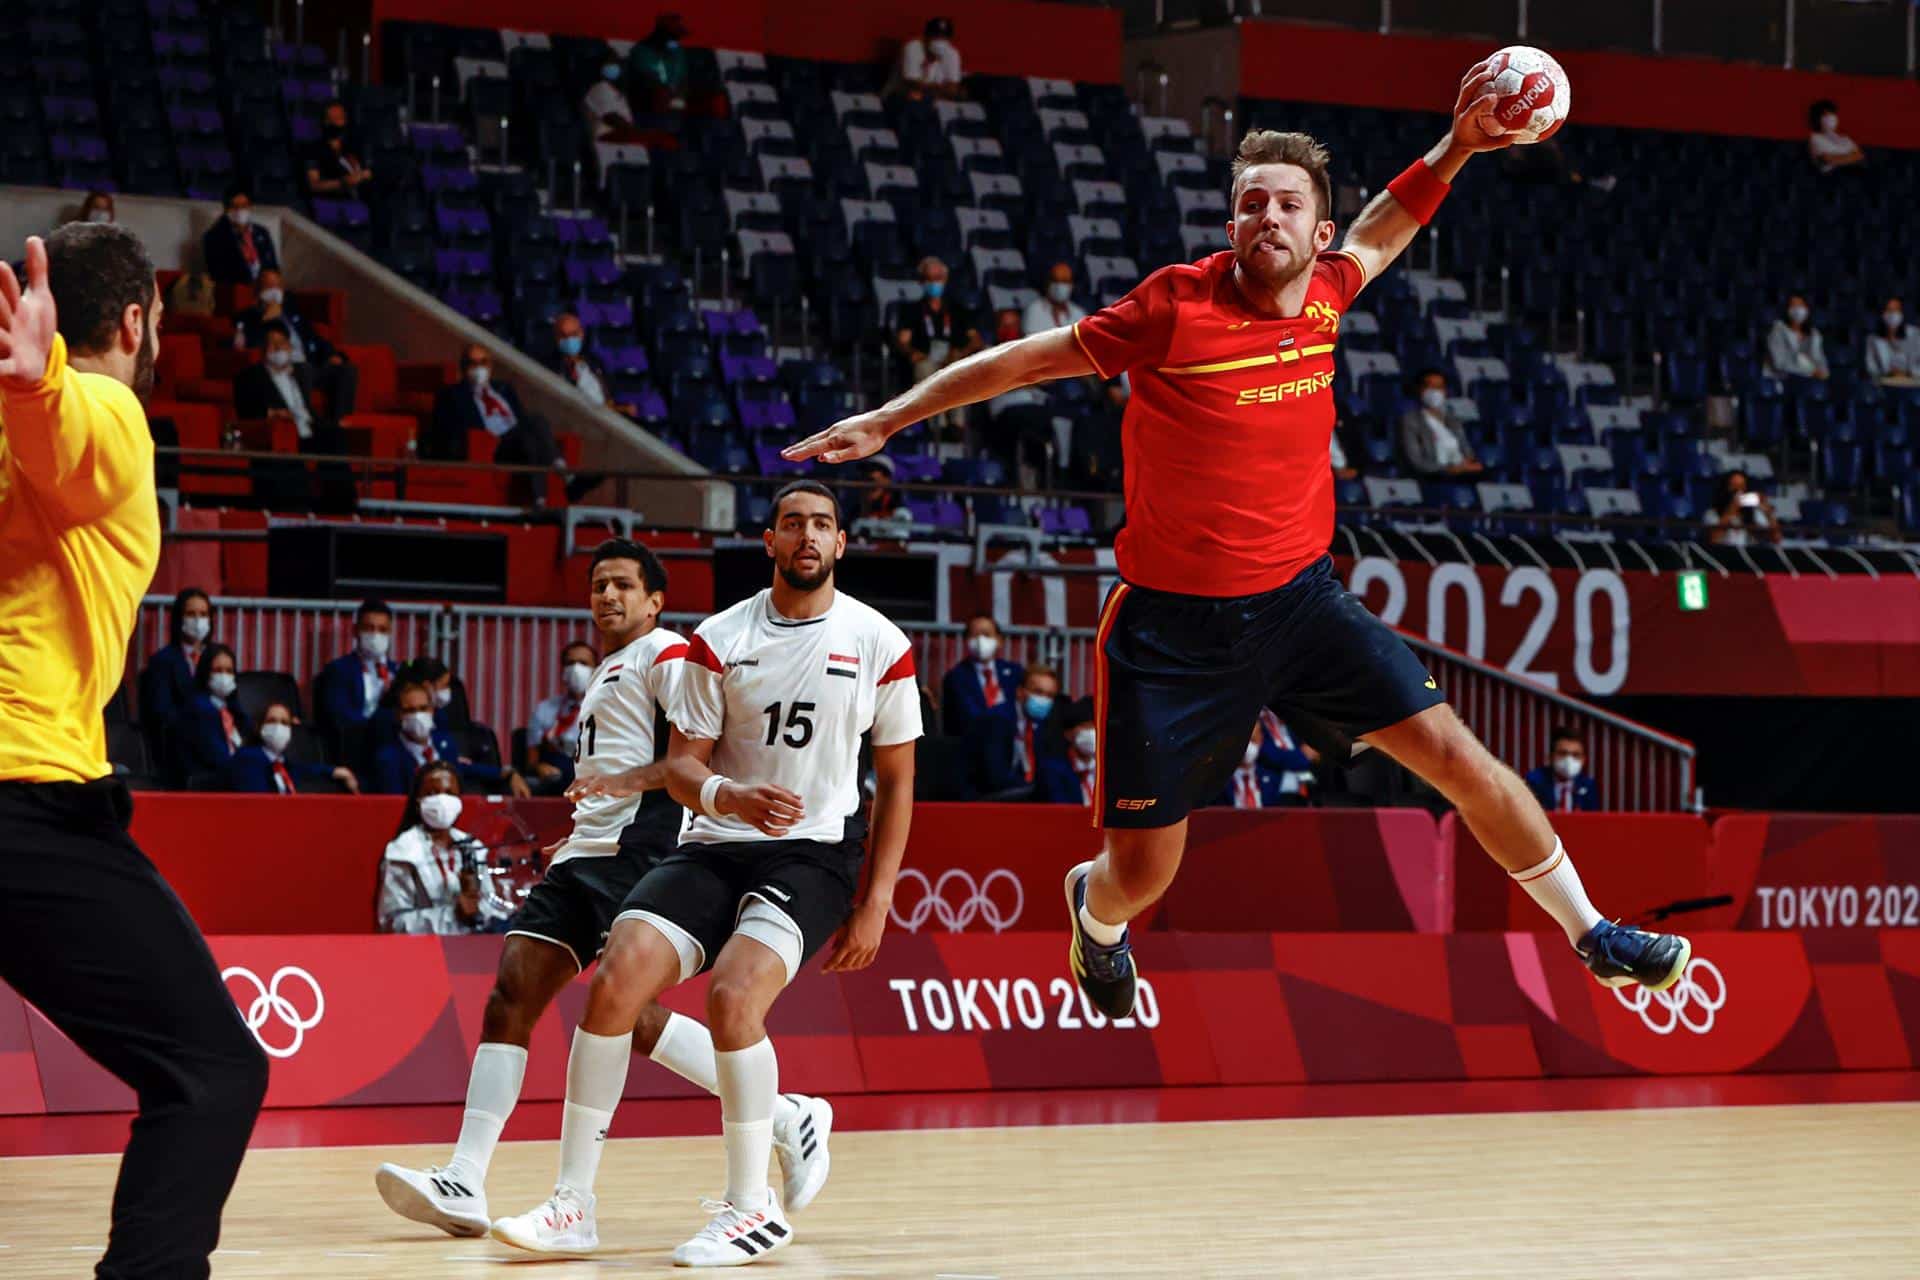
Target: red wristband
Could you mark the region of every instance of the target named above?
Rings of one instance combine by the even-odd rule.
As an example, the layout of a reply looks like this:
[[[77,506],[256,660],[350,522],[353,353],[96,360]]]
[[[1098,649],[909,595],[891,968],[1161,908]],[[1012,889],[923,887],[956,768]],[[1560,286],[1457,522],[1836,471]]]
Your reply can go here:
[[[1388,184],[1388,190],[1409,213],[1423,226],[1429,223],[1450,188],[1423,159],[1418,159]]]

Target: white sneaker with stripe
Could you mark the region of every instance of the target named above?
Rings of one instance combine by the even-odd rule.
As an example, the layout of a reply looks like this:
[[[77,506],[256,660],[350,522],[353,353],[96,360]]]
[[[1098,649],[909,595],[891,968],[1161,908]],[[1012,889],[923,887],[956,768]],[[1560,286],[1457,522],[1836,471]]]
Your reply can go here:
[[[438,1166],[418,1170],[384,1162],[376,1172],[376,1187],[387,1206],[405,1218],[438,1228],[455,1237],[478,1238],[486,1236],[490,1223],[483,1183],[461,1170]]]
[[[760,1260],[792,1243],[792,1229],[776,1197],[769,1191],[766,1207],[752,1211],[742,1211],[729,1202],[703,1199],[701,1208],[713,1216],[705,1228],[673,1252],[672,1260],[676,1266],[713,1267],[741,1266]]]
[[[826,1185],[830,1167],[829,1139],[833,1120],[833,1109],[825,1099],[788,1093],[785,1098],[797,1108],[786,1125],[776,1125],[773,1136],[775,1149],[783,1175],[781,1202],[786,1212],[796,1213],[805,1209]]]
[[[496,1241],[536,1253],[565,1254],[588,1253],[598,1248],[597,1228],[594,1217],[594,1197],[577,1198],[571,1189],[557,1188],[554,1194],[544,1204],[524,1214],[494,1221],[490,1235]]]

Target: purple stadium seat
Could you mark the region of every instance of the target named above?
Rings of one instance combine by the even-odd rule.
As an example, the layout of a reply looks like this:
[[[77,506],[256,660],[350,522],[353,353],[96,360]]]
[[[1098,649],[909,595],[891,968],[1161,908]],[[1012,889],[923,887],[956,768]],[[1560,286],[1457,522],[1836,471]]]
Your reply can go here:
[[[964,531],[967,523],[965,510],[959,503],[948,500],[936,500],[926,504],[915,504],[911,507],[922,522],[944,530]],[[926,509],[924,515],[920,515],[921,505]]]

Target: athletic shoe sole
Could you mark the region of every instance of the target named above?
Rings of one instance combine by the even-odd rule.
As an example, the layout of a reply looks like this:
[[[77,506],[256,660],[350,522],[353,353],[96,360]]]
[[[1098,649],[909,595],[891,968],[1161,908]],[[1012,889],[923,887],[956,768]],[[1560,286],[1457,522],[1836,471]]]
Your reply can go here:
[[[404,1218],[437,1228],[452,1236],[460,1238],[484,1238],[489,1234],[491,1222],[483,1218],[467,1218],[447,1213],[436,1205],[432,1199],[388,1167],[384,1166],[376,1172],[376,1186],[383,1200],[389,1208]]]

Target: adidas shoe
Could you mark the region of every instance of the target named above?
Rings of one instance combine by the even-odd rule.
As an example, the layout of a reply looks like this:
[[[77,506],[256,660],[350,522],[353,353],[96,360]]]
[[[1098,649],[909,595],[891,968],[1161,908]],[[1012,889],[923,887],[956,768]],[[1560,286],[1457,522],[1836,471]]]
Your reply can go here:
[[[712,1215],[707,1227],[673,1251],[672,1260],[676,1266],[708,1267],[742,1266],[762,1259],[792,1242],[792,1230],[777,1198],[769,1190],[765,1207],[755,1211],[743,1211],[726,1201],[702,1200],[702,1209]]]
[[[563,1254],[588,1253],[598,1248],[597,1230],[593,1213],[595,1198],[589,1195],[582,1199],[570,1189],[556,1188],[554,1195],[540,1206],[519,1216],[499,1219],[492,1224],[490,1235],[496,1241],[536,1253]]]
[[[786,1098],[798,1107],[786,1124],[776,1124],[773,1135],[775,1149],[783,1175],[783,1190],[780,1199],[787,1212],[799,1212],[807,1207],[825,1186],[831,1165],[828,1142],[833,1120],[833,1109],[826,1100],[798,1094],[786,1094]]]
[[[1087,880],[1093,863],[1089,861],[1075,866],[1066,877],[1065,894],[1069,912],[1071,932],[1069,959],[1072,972],[1082,991],[1108,1018],[1117,1020],[1133,1014],[1136,999],[1137,975],[1131,952],[1130,935],[1125,933],[1117,944],[1105,945],[1095,942],[1084,934],[1079,911],[1084,906]]]
[[[1608,987],[1621,987],[1637,983],[1654,992],[1664,991],[1680,979],[1691,957],[1690,941],[1681,935],[1652,933],[1603,920],[1594,925],[1576,946],[1577,952],[1598,981]]]
[[[391,1163],[383,1163],[376,1172],[376,1187],[387,1206],[405,1218],[436,1227],[455,1237],[478,1238],[487,1235],[490,1223],[483,1183],[462,1170],[437,1166],[418,1171]]]

